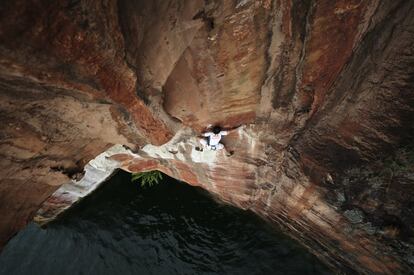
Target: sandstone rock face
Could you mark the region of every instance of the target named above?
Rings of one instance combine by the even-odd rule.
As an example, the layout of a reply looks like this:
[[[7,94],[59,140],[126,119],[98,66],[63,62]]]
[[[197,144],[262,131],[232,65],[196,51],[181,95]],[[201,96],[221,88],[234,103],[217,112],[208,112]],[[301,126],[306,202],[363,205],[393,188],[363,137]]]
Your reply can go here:
[[[414,1],[363,1],[351,0],[323,1],[269,0],[245,1],[191,1],[187,0],[151,1],[57,1],[31,0],[27,1],[5,1],[0,4],[0,147],[2,174],[0,178],[0,211],[3,217],[0,226],[0,235],[3,243],[27,223],[44,201],[48,211],[58,210],[64,198],[58,191],[48,198],[63,183],[75,185],[82,181],[82,170],[86,163],[114,144],[125,145],[131,149],[111,154],[110,164],[132,172],[157,169],[191,184],[203,187],[225,202],[253,211],[270,222],[278,225],[336,270],[365,273],[414,273],[413,249],[413,192],[414,176],[412,138],[414,134]],[[236,152],[228,158],[224,151],[197,151],[198,135],[211,124],[235,129],[223,140],[227,150]],[[38,217],[46,214],[40,210]]]

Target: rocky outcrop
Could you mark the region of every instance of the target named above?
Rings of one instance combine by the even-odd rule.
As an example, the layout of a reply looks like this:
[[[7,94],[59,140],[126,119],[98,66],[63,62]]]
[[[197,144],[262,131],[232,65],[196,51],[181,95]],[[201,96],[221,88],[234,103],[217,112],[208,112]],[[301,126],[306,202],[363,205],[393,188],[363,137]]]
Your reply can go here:
[[[60,211],[65,198],[59,190],[47,199],[60,185],[81,187],[88,182],[88,175],[82,176],[83,166],[115,143],[126,146],[130,150],[110,154],[110,166],[133,172],[157,169],[191,184],[201,186],[226,202],[255,212],[272,223],[277,224],[336,270],[364,273],[405,273],[414,271],[413,256],[412,201],[413,169],[411,139],[413,135],[414,87],[414,3],[407,1],[224,1],[58,1],[29,0],[0,3],[0,113],[1,127],[0,146],[2,174],[0,181],[0,211],[5,219],[1,221],[0,234],[4,242],[28,221],[47,198],[36,218],[40,220]],[[213,123],[236,129],[224,140],[227,150],[236,152],[228,158],[224,152],[199,151],[195,149],[200,132]]]

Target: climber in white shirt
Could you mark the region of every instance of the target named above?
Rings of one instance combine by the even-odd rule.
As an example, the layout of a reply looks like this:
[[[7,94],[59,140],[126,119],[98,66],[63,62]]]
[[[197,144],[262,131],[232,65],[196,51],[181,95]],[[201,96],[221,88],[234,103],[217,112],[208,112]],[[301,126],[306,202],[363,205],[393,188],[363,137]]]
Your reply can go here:
[[[207,148],[211,150],[219,150],[224,148],[224,144],[220,143],[221,137],[226,135],[229,133],[226,131],[221,130],[221,127],[217,126],[215,126],[211,131],[203,133],[202,136],[207,137],[207,139],[200,139],[200,143],[202,144],[204,148]]]
[[[220,141],[222,137],[229,134],[229,131],[225,131],[221,129],[222,128],[218,126],[214,126],[211,131],[206,132],[202,134],[202,136],[207,138],[200,139],[200,143],[203,145],[203,148],[196,147],[197,152],[198,151],[202,151],[205,149],[209,149],[214,151],[216,150],[220,150],[224,149],[226,156],[232,156],[234,153],[234,151],[227,151],[225,147]]]

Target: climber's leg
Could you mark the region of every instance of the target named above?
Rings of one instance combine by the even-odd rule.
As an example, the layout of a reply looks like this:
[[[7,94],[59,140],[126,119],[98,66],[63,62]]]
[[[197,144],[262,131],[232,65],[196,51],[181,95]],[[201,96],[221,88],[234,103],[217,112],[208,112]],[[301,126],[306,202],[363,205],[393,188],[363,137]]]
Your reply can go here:
[[[199,141],[205,149],[206,146],[207,148],[207,140],[205,139],[200,139]]]
[[[199,139],[199,141],[202,146],[200,147],[196,146],[198,147],[195,147],[195,150],[198,151],[202,152],[202,151],[208,147],[208,143],[206,139]]]

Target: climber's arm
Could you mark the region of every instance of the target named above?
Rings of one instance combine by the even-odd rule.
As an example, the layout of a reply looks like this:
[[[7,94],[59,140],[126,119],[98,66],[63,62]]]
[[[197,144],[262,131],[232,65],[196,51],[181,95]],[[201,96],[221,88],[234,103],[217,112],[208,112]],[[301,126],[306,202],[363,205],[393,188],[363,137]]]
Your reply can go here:
[[[221,135],[227,135],[237,130],[241,127],[242,127],[242,125],[238,125],[240,126],[237,126],[226,130],[221,132],[225,132],[226,133]]]

